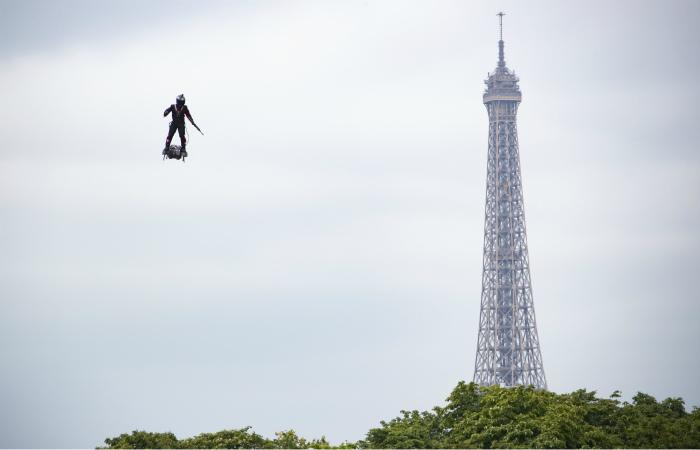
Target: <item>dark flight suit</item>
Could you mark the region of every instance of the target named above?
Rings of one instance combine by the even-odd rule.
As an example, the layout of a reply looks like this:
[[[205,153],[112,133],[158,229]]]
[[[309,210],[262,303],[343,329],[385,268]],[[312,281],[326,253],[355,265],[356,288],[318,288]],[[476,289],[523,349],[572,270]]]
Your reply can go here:
[[[168,133],[165,145],[165,149],[168,149],[176,130],[178,131],[183,151],[186,145],[185,128],[185,118],[186,116],[193,125],[194,123],[192,117],[186,105],[179,107],[173,104],[164,111],[164,117],[171,113],[172,113],[173,120],[170,124]]]

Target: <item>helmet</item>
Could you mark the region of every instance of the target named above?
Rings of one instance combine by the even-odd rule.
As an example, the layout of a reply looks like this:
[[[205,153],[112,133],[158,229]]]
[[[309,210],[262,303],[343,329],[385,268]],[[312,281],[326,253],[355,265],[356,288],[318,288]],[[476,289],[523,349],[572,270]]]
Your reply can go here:
[[[180,94],[176,99],[176,102],[177,106],[181,106],[185,104],[185,99],[184,94]]]

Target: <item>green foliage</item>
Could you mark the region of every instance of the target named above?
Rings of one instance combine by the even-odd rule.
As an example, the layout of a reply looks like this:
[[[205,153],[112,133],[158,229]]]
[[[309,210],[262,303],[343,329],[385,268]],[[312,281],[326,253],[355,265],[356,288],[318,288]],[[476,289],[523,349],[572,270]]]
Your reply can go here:
[[[142,431],[134,431],[130,434],[123,434],[115,438],[109,438],[104,441],[108,446],[101,448],[118,449],[128,448],[133,449],[164,449],[168,448],[177,449],[231,449],[250,448],[273,449],[333,449],[356,449],[356,443],[345,442],[338,446],[332,446],[324,437],[308,441],[304,438],[298,436],[294,430],[289,430],[275,433],[275,439],[267,439],[252,431],[250,426],[245,428],[225,430],[213,433],[202,433],[193,437],[180,440],[172,433],[150,433]]]
[[[633,399],[633,403],[621,403],[618,399],[621,394],[617,391],[607,399],[597,398],[595,392],[580,390],[567,394],[557,394],[528,387],[503,388],[498,386],[486,387],[460,382],[448,397],[446,406],[434,408],[432,412],[402,411],[400,416],[390,421],[381,421],[381,427],[370,429],[364,441],[357,443],[364,448],[560,448],[700,448],[700,410],[696,409],[691,413],[686,412],[683,400],[679,398],[669,398],[659,403],[650,395],[639,393]]]
[[[108,448],[286,448],[290,449],[373,448],[700,448],[700,408],[688,413],[681,398],[669,398],[659,402],[651,395],[640,393],[634,396],[631,403],[620,401],[621,395],[617,390],[608,398],[598,398],[595,392],[579,390],[564,395],[527,387],[503,388],[498,386],[482,387],[472,383],[459,382],[446,400],[446,405],[427,411],[401,411],[399,416],[388,421],[381,421],[380,426],[369,430],[364,440],[355,443],[347,442],[335,447],[323,437],[309,441],[290,430],[275,433],[274,439],[267,439],[251,431],[250,427],[201,434],[180,441],[171,433],[153,433],[137,431],[104,440]]]
[[[142,449],[151,448],[155,449],[172,448],[177,448],[178,441],[175,435],[169,432],[165,433],[154,433],[143,431],[134,430],[131,434],[122,433],[119,437],[105,439],[108,448],[131,449]]]
[[[274,448],[297,449],[308,448],[307,443],[305,439],[298,436],[295,431],[290,429],[290,430],[278,432],[275,433],[275,439],[273,440]]]
[[[376,428],[369,431],[366,442],[381,442],[387,448],[435,448],[440,441],[440,429],[438,415],[430,412],[421,412],[415,411],[401,411],[402,416],[394,419],[388,422],[381,421],[382,428]]]
[[[225,430],[213,433],[203,433],[196,436],[179,441],[177,445],[179,448],[198,449],[210,448],[215,449],[263,448],[267,447],[268,441],[256,433],[249,431],[251,427],[245,427],[240,429]]]

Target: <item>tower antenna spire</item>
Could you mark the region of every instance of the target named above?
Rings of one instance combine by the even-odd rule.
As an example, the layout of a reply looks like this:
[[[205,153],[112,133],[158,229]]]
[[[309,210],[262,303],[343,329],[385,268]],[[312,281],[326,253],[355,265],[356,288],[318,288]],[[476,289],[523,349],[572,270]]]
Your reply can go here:
[[[504,53],[503,30],[502,18],[506,14],[502,11],[496,14],[499,16],[499,36],[500,38],[498,43],[499,45],[499,56],[498,67],[505,68]]]
[[[499,23],[500,35],[499,33],[500,38],[499,40],[503,41],[503,28],[502,19],[504,15],[507,15],[502,11],[496,14],[499,16]]]

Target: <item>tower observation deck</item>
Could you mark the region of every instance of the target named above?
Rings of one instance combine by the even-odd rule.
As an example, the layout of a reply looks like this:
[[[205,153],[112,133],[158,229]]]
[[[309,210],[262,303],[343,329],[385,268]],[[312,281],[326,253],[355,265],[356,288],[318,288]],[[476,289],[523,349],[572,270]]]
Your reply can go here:
[[[483,98],[489,118],[486,198],[481,306],[474,376],[474,382],[483,385],[499,385],[503,386],[530,385],[543,389],[547,388],[536,325],[530,273],[525,221],[516,117],[521,97],[517,76],[505,64],[502,31],[503,13],[499,13],[500,33],[498,63],[494,73],[489,73]]]

